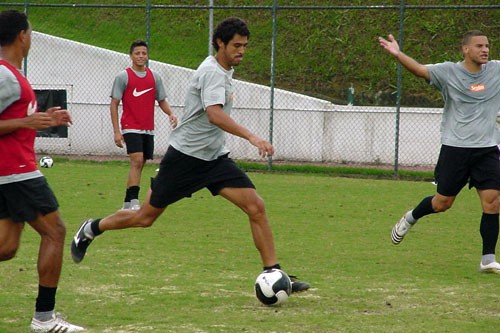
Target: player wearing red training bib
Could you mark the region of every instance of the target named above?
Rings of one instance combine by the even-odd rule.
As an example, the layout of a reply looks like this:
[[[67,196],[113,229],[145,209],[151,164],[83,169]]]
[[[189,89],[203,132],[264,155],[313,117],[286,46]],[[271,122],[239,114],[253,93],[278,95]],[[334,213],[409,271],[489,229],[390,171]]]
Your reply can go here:
[[[0,165],[0,261],[5,261],[13,258],[18,250],[23,229],[27,222],[41,237],[37,264],[38,274],[38,294],[35,307],[35,313],[31,322],[31,331],[42,332],[79,332],[85,329],[67,322],[59,315],[55,313],[55,298],[62,267],[63,250],[65,234],[65,227],[58,210],[58,203],[44,176],[37,168],[34,144],[37,130],[51,127],[71,124],[71,119],[67,110],[62,110],[58,107],[49,108],[46,112],[36,112],[36,97],[30,84],[20,71],[23,60],[28,54],[31,44],[31,27],[26,15],[14,10],[0,12],[0,44],[1,48],[0,71],[0,153],[2,157]]]
[[[21,128],[17,130],[0,136],[0,152],[1,156],[10,156],[2,160],[0,164],[0,184],[13,182],[14,178],[18,181],[43,176],[37,167],[34,149],[34,142],[36,135],[36,131],[28,128]],[[2,89],[0,93],[1,101],[7,101],[4,103],[0,103],[0,120],[13,120],[19,118],[23,118],[36,112],[36,98],[31,86],[25,77],[21,74],[19,70],[4,60],[0,60],[0,75],[3,79],[1,85]]]
[[[154,109],[156,98],[156,85],[154,76],[152,72],[149,68],[145,68],[145,72],[144,77],[140,77],[130,68],[126,68],[128,82],[122,97],[123,109],[123,114],[121,118],[121,127],[123,132],[135,130],[138,131],[154,131],[154,113],[150,111]]]
[[[138,197],[140,189],[140,182],[142,170],[147,160],[153,158],[154,148],[154,119],[155,101],[158,101],[159,108],[168,116],[172,126],[176,128],[177,120],[166,100],[166,96],[162,81],[160,76],[146,67],[148,59],[148,47],[145,41],[135,40],[130,47],[130,57],[132,61],[132,66],[120,72],[115,78],[112,89],[110,109],[115,143],[118,147],[122,148],[125,142],[130,161],[130,167],[123,206],[122,209],[132,209],[136,210],[140,208]],[[121,100],[123,109],[120,121],[118,111]]]

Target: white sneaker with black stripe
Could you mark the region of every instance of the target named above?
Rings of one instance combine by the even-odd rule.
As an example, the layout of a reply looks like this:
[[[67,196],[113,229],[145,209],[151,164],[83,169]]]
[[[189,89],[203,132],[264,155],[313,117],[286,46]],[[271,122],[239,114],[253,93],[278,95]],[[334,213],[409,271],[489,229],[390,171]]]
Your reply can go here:
[[[393,228],[391,234],[391,239],[393,244],[398,245],[403,239],[413,225],[408,222],[405,217],[407,215],[405,214]]]
[[[85,330],[83,327],[71,324],[65,321],[59,313],[54,313],[52,319],[48,321],[40,321],[34,318],[32,319],[31,326],[31,332],[57,332],[64,333],[77,332],[81,332]]]

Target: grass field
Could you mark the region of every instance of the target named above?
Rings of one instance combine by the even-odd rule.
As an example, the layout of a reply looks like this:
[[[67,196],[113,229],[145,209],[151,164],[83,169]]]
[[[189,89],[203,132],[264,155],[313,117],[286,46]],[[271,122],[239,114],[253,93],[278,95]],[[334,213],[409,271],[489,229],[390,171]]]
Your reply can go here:
[[[57,310],[64,313],[69,321],[85,326],[92,332],[392,332],[497,332],[500,319],[499,276],[477,273],[481,251],[479,229],[480,206],[474,191],[464,190],[459,196],[453,209],[444,214],[430,216],[419,222],[400,246],[393,246],[390,241],[390,230],[401,214],[436,189],[430,182],[420,182],[343,178],[320,175],[249,173],[265,201],[273,228],[279,257],[284,270],[312,284],[311,291],[292,296],[282,307],[265,307],[258,302],[253,293],[253,283],[261,268],[260,260],[251,240],[249,226],[243,213],[219,197],[214,198],[205,190],[168,208],[151,229],[124,230],[105,233],[92,244],[84,261],[79,266],[72,262],[67,250],[58,296]],[[68,231],[66,248],[83,218],[106,216],[120,207],[128,167],[126,163],[94,163],[56,160],[54,167],[44,171],[59,200]],[[0,264],[0,332],[27,332],[33,311],[37,285],[36,272],[37,234],[27,226],[17,258]],[[144,172],[143,189],[154,172],[156,165],[148,165]]]

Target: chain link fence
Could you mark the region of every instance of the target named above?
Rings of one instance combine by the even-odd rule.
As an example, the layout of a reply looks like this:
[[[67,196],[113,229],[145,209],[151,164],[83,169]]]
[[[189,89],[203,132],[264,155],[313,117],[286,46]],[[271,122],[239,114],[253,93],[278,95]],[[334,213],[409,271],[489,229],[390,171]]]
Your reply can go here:
[[[232,116],[255,133],[270,140],[276,148],[276,155],[268,162],[271,168],[273,162],[343,164],[388,166],[396,171],[401,168],[430,167],[436,162],[440,143],[441,100],[439,94],[400,69],[395,61],[381,50],[377,41],[378,35],[395,34],[406,52],[421,62],[460,61],[459,44],[461,36],[466,30],[481,29],[489,36],[491,46],[496,45],[500,15],[500,5],[494,1],[452,5],[431,5],[422,0],[415,4],[390,1],[337,1],[331,6],[332,1],[222,1],[218,0],[188,1],[109,1],[105,3],[58,1],[25,1],[0,4],[0,10],[15,9],[27,12],[34,27],[31,50],[25,65],[28,78],[37,92],[41,109],[54,105],[64,105],[73,113],[74,125],[67,130],[55,129],[39,133],[36,145],[37,153],[107,159],[126,158],[124,150],[115,146],[109,111],[111,85],[116,74],[130,65],[128,48],[133,39],[146,39],[150,45],[150,68],[161,74],[167,93],[167,100],[176,114],[181,117],[187,84],[195,68],[210,52],[209,36],[213,25],[226,16],[240,16],[248,21],[252,35],[244,62],[235,71],[236,96]],[[166,150],[171,129],[166,115],[156,111],[155,155],[161,157]],[[227,143],[233,158],[241,160],[258,160],[258,154],[252,146],[242,139],[228,135]],[[42,33],[62,18],[76,27],[57,36]],[[431,47],[448,40],[453,41],[446,53],[431,57]],[[108,32],[113,50],[89,43],[92,39],[105,40]],[[108,29],[127,26],[123,35],[118,38]],[[450,16],[430,22],[426,17],[438,17],[449,11],[455,13],[451,21]],[[170,49],[169,59],[155,60],[162,49]],[[173,34],[180,36],[185,43],[171,44]],[[195,63],[185,63],[188,54],[197,59]],[[294,46],[293,52],[285,51],[284,45]],[[377,74],[367,70],[379,66]],[[102,21],[107,21],[106,30],[102,30]]]

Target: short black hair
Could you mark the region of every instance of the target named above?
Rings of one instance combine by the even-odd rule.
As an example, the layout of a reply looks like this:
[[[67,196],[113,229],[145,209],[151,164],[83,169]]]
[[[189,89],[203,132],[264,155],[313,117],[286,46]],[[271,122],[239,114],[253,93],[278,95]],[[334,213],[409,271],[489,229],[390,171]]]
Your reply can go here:
[[[462,43],[462,45],[468,45],[472,37],[482,36],[486,36],[482,31],[478,30],[469,30],[471,31],[467,31],[463,36]]]
[[[138,40],[133,41],[130,47],[129,54],[132,54],[134,49],[139,46],[143,46],[147,48],[148,50],[148,44],[143,40],[138,39]]]
[[[246,23],[244,20],[236,17],[230,17],[223,20],[216,28],[213,35],[212,40],[212,44],[215,50],[218,51],[219,47],[217,43],[217,39],[219,39],[226,45],[233,38],[235,34],[240,34],[238,35],[250,37],[250,32]]]
[[[29,23],[26,14],[20,12],[16,10],[7,10],[0,13],[0,46],[9,45],[13,43],[21,31],[26,31],[29,27]]]

